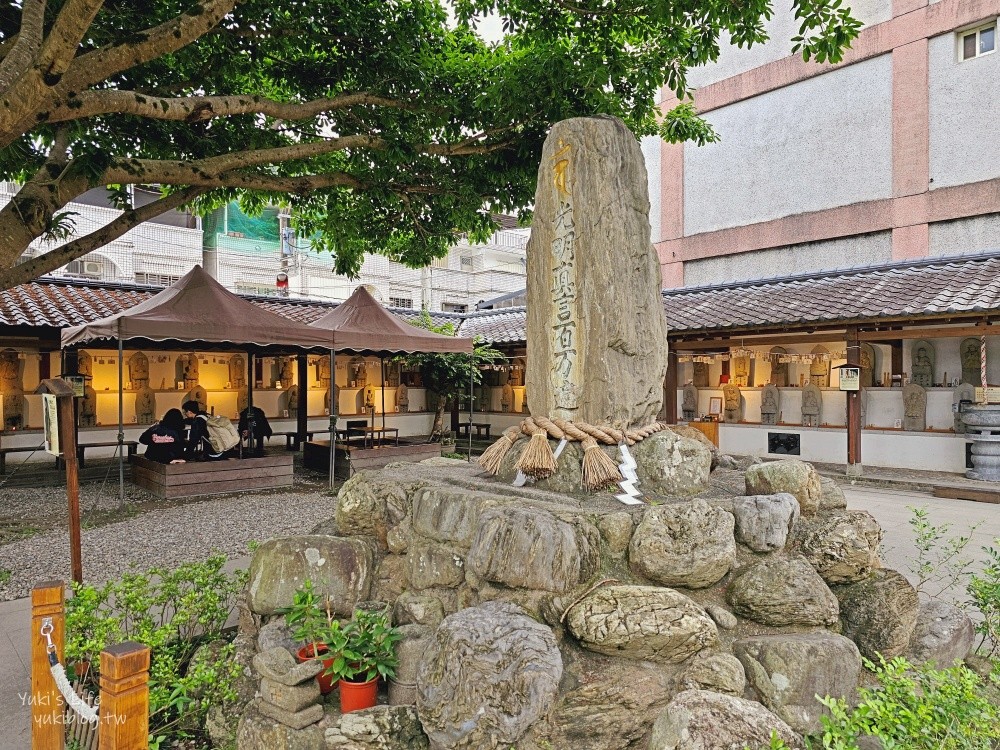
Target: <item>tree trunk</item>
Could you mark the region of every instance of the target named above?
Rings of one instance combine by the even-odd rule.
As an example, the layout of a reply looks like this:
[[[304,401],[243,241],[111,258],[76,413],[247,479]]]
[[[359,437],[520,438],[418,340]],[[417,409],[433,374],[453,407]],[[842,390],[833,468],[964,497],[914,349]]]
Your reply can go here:
[[[447,399],[439,396],[430,438],[431,442],[439,442],[443,435],[443,425],[445,412],[447,403]]]

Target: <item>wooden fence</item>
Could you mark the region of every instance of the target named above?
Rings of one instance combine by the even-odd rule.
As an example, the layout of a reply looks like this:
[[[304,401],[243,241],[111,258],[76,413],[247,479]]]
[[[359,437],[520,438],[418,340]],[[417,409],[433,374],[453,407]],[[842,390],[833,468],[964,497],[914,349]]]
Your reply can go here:
[[[65,619],[65,583],[58,581],[39,583],[32,591],[31,641],[32,645],[31,689],[32,750],[64,750],[67,732],[67,722],[71,722],[71,735],[85,747],[93,747],[93,729],[79,728],[82,721],[66,703],[51,673],[49,655],[51,641],[57,660],[64,665]],[[101,750],[145,750],[148,746],[149,698],[148,685],[150,649],[142,644],[128,642],[106,648],[100,655],[99,714],[96,724],[97,747]]]

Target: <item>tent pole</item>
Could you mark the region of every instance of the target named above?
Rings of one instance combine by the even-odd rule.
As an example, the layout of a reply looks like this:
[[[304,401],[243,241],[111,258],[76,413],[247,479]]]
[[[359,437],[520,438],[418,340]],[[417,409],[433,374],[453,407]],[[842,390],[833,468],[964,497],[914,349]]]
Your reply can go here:
[[[117,439],[119,486],[119,505],[123,507],[125,503],[124,482],[124,454],[123,397],[123,345],[121,329],[121,321],[119,317],[118,324],[118,413],[118,430]]]
[[[336,433],[337,414],[336,381],[335,351],[331,346],[330,353],[330,381],[329,390],[330,394],[329,415],[330,442],[329,461],[329,488],[334,490],[335,480],[334,472],[335,468]]]
[[[380,357],[380,364],[382,384],[381,389],[382,422],[382,427],[383,431],[382,436],[382,440],[386,439],[385,431],[386,427],[385,391],[386,383],[386,379],[385,362],[384,357]]]
[[[472,428],[474,404],[474,382],[475,360],[474,348],[470,355],[470,375],[469,408],[468,443],[468,451],[467,460],[471,463],[472,443]]]

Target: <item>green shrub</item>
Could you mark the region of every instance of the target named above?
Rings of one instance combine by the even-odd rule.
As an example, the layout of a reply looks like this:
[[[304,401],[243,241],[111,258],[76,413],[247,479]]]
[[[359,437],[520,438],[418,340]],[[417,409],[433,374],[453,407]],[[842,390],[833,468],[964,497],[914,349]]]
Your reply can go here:
[[[979,649],[980,653],[995,660],[1000,653],[1000,551],[995,547],[984,547],[983,551],[987,554],[987,563],[981,573],[972,573],[967,589],[973,604],[983,617],[975,626],[982,637]],[[993,542],[1000,547],[1000,537]]]
[[[866,667],[872,670],[878,682],[878,687],[859,689],[859,703],[853,710],[844,699],[836,698],[819,699],[830,711],[830,716],[821,717],[822,731],[806,738],[807,747],[828,750],[858,750],[858,739],[867,736],[880,738],[884,750],[993,750],[1000,739],[1000,707],[986,694],[989,689],[976,674],[961,666],[938,670],[928,667],[916,668],[901,657],[889,661],[881,660],[878,666],[866,661]],[[767,750],[787,750],[786,744],[773,736]]]
[[[200,645],[220,640],[238,595],[246,583],[246,572],[224,573],[225,556],[216,555],[203,562],[184,564],[174,570],[155,568],[142,573],[131,573],[101,586],[73,584],[74,595],[66,606],[66,662],[71,665],[83,661],[91,663],[85,685],[96,692],[100,651],[111,645],[129,640],[151,647],[150,678],[150,746],[156,748],[201,733],[209,706],[236,700],[234,685],[241,669],[233,660],[233,645],[226,643],[213,650],[210,656],[191,660]]]

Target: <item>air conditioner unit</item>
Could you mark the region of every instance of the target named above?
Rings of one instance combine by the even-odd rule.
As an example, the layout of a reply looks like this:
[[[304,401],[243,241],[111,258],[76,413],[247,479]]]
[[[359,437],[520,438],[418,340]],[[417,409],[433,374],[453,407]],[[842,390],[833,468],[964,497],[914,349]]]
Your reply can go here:
[[[103,272],[103,264],[96,261],[85,261],[83,264],[83,275],[90,276],[101,276]]]

